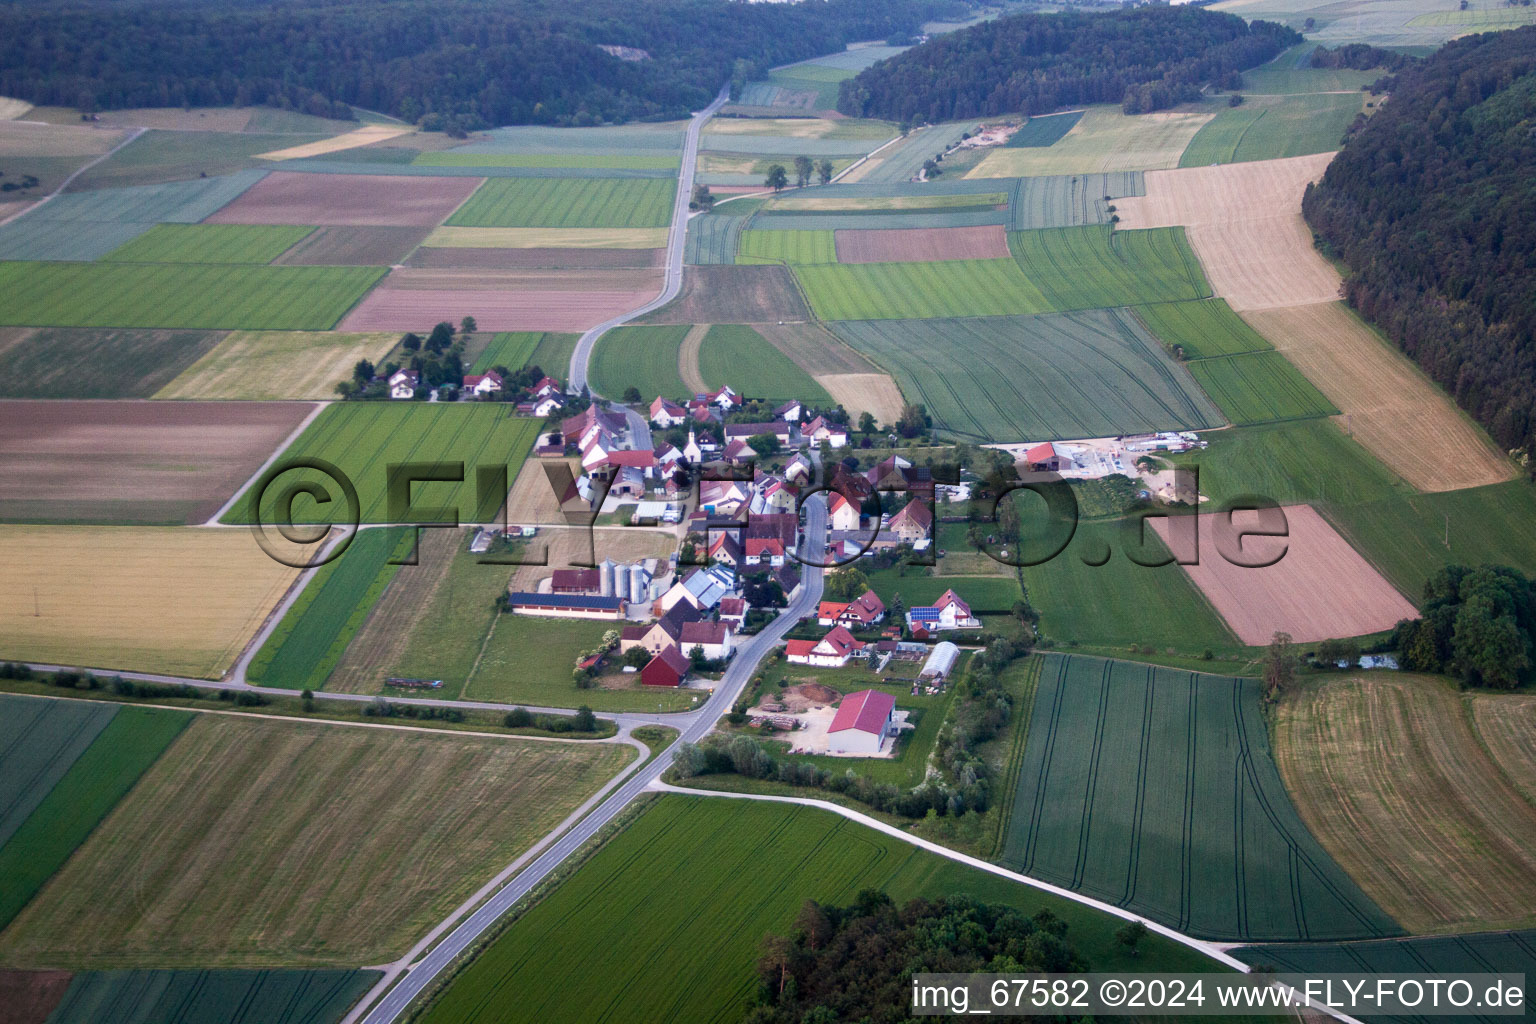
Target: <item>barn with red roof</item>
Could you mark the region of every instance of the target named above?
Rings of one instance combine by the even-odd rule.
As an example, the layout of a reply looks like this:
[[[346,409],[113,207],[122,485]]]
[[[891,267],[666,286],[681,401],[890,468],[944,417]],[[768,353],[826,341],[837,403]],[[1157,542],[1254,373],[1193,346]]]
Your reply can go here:
[[[887,736],[894,736],[896,729],[894,719],[895,699],[892,695],[873,690],[865,690],[849,694],[842,699],[828,731],[828,748],[830,753],[875,755],[880,753]]]

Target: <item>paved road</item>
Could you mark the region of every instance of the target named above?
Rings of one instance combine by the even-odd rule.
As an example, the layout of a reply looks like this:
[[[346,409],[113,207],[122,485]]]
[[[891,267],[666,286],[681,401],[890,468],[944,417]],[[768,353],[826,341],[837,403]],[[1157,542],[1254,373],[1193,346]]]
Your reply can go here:
[[[661,777],[678,742],[696,742],[713,730],[716,720],[729,710],[763,659],[802,616],[814,612],[822,593],[822,569],[806,565],[799,593],[786,610],[768,627],[741,646],[708,703],[698,712],[688,715],[677,742],[616,790],[603,803],[547,848],[539,857],[459,924],[413,968],[362,1018],[363,1024],[392,1024],[424,990],[505,913]],[[806,538],[811,547],[825,543],[826,505],[819,494],[806,505]],[[680,725],[685,716],[671,716],[667,724]]]
[[[587,373],[588,362],[598,339],[606,332],[670,302],[679,292],[682,284],[684,243],[700,133],[704,123],[729,100],[729,88],[727,84],[710,105],[693,116],[687,130],[674,205],[673,219],[669,230],[664,290],[656,299],[638,308],[599,324],[582,335],[573,353],[569,371],[569,389],[579,391],[589,385]]]

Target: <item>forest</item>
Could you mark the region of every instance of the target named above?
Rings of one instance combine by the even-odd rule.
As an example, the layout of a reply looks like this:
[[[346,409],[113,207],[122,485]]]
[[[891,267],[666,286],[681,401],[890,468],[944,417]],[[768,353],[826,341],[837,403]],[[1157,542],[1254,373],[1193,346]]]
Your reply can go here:
[[[1392,639],[1406,670],[1453,674],[1465,686],[1510,690],[1530,681],[1533,655],[1536,651],[1536,597],[1531,580],[1515,569],[1504,566],[1471,567],[1456,565],[1447,566],[1425,583],[1423,617],[1398,623]]]
[[[767,935],[757,967],[758,981],[757,1005],[745,1018],[748,1024],[811,1024],[839,1021],[890,1021],[911,1019],[911,976],[918,972],[950,973],[1077,972],[1088,966],[1066,940],[1067,924],[1044,908],[1030,918],[1013,908],[985,904],[961,894],[937,903],[917,898],[899,907],[883,891],[863,890],[851,907],[826,906],[806,900],[788,935]],[[1133,946],[1140,937],[1127,929],[1126,943]]]
[[[1014,113],[1046,113],[1068,105],[1119,102],[1128,115],[1158,110],[1197,98],[1205,84],[1240,86],[1239,72],[1267,61],[1302,38],[1287,27],[1189,6],[1133,8],[1104,13],[1019,14],[985,22],[932,40],[871,67],[841,85],[838,108],[843,114],[903,121],[939,121]]]
[[[835,0],[814,4],[747,4],[716,0],[659,0],[638,6],[626,0],[505,0],[491,5],[470,0],[304,0],[234,4],[120,0],[26,1],[0,5],[0,95],[90,111],[139,107],[270,105],[322,116],[353,118],[352,107],[464,130],[507,124],[585,125],[629,120],[680,118],[710,102],[739,59],[763,68],[841,49],[851,41],[911,34],[928,18],[968,11],[967,0]],[[646,51],[643,60],[624,60],[600,48],[621,46]]]
[[[1391,98],[1347,143],[1303,201],[1303,211],[1322,247],[1348,265],[1344,291],[1351,306],[1380,327],[1506,449],[1530,449],[1536,437],[1536,107],[1536,26],[1464,38],[1397,72]]]

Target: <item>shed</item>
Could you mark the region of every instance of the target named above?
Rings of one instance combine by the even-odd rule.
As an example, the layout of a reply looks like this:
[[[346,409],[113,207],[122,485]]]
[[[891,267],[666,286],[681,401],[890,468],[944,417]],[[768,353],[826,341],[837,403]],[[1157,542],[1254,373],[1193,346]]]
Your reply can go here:
[[[828,732],[829,750],[834,753],[874,755],[879,753],[884,739],[894,732],[895,697],[879,691],[865,690],[844,696]]]

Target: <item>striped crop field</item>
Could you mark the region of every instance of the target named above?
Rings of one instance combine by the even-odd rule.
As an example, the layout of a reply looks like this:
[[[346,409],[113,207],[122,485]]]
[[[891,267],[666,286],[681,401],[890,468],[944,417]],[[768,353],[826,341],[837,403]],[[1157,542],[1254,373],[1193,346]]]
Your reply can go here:
[[[1189,376],[1135,320],[1123,310],[1086,310],[1072,313],[1029,317],[991,317],[930,320],[869,320],[828,324],[844,341],[893,373],[909,402],[924,404],[937,429],[949,436],[978,441],[1014,441],[1112,436],[1154,430],[1207,428],[1222,425],[1222,417]]]
[[[781,263],[786,264],[832,264],[837,262],[833,230],[752,231],[741,232],[736,259],[737,264]]]
[[[1002,862],[1018,870],[1129,909],[1201,938],[1244,941],[1379,938],[1401,934],[1402,929],[1353,882],[1307,830],[1290,801],[1271,754],[1256,681],[1078,656],[1047,654],[1035,700]]]
[[[987,903],[1017,906],[1027,917],[1044,908],[1068,922],[1069,941],[1100,970],[1212,970],[1201,956],[1150,935],[1135,959],[1116,948],[1112,936],[1122,922],[1065,900],[937,856],[819,809],[711,797],[667,795],[600,850],[555,891],[509,927],[457,976],[421,1019],[424,1024],[492,1024],[512,1005],[527,1019],[556,1024],[634,1018],[633,1007],[665,1007],[665,1019],[692,1024],[743,1019],[759,987],[753,967],[765,933],[786,933],[805,900],[847,906],[861,889],[881,889],[897,902],[965,894]],[[710,955],[678,957],[678,943],[685,934],[690,946]],[[561,967],[576,961],[587,967],[574,983]]]
[[[1178,357],[1191,360],[1273,350],[1273,346],[1244,320],[1235,314],[1223,299],[1214,298],[1202,301],[1153,304],[1137,307],[1134,311],[1146,326]]]
[[[1338,414],[1337,408],[1278,351],[1268,351],[1197,360],[1188,363],[1189,371],[1204,390],[1221,408],[1231,422],[1237,426]]]
[[[309,226],[229,224],[158,224],[144,234],[105,255],[102,260],[113,262],[212,264],[268,264],[316,229]]]
[[[0,696],[0,748],[5,751],[6,772],[0,778],[0,849],[12,836],[115,715],[118,706],[104,702],[71,701],[5,694]]]
[[[814,378],[749,325],[712,325],[705,336],[698,352],[698,370],[704,382],[713,389],[728,384],[741,395],[778,401],[799,400],[820,408],[832,406],[833,399]]]
[[[1051,146],[1061,139],[1082,119],[1084,111],[1078,110],[1052,115],[1030,117],[1025,125],[1011,135],[1006,143],[1008,147],[1041,148]]]
[[[610,228],[664,228],[670,221],[676,184],[672,179],[571,178],[494,178],[487,181],[445,222],[450,226],[487,227]]]
[[[1211,291],[1180,227],[1125,232],[1097,226],[1010,232],[1009,245],[1026,277],[1045,296],[1051,310],[1066,310],[1108,307],[1205,298]]]
[[[871,212],[890,211],[909,212],[998,207],[1007,204],[1010,195],[1000,192],[943,194],[893,195],[886,196],[839,194],[828,196],[817,195],[814,191],[808,194],[795,194],[772,200],[766,208],[775,212]]]
[[[53,1024],[138,1024],[145,1020],[159,1024],[334,1024],[378,980],[379,972],[358,970],[238,969],[210,970],[164,970],[86,971],[74,975],[61,1002],[48,1019]]]
[[[7,297],[0,309],[0,324],[18,326],[297,330],[329,330],[385,273],[384,268],[350,267],[92,263],[84,264],[17,262],[0,264],[0,293]]]
[[[362,523],[409,521],[402,516],[391,516],[387,494],[390,466],[412,463],[421,464],[423,475],[432,467],[455,469],[462,463],[463,482],[416,483],[411,490],[415,506],[457,508],[463,522],[487,522],[504,500],[504,494],[486,494],[487,508],[478,505],[477,470],[506,466],[509,481],[514,479],[537,434],[539,421],[510,417],[506,405],[477,403],[355,402],[329,406],[286,451],[275,467],[297,458],[317,458],[336,465],[357,490]],[[261,522],[280,523],[276,505],[281,493],[304,482],[314,481],[333,498],[326,506],[301,496],[294,504],[294,522],[337,523],[348,515],[347,503],[337,492],[337,484],[311,470],[293,468],[274,480],[264,499]],[[227,523],[257,522],[250,507],[253,496],[247,491],[224,518]]]
[[[594,351],[590,369],[591,387],[596,393],[611,397],[621,396],[628,387],[635,386],[647,401],[659,395],[675,398],[693,394],[680,377],[680,347],[691,329],[687,324],[661,326],[623,326],[607,332],[599,341]]]
[[[992,259],[938,262],[795,266],[794,271],[806,298],[820,320],[918,319],[975,316],[1000,316],[1046,312],[1053,308],[1044,295],[1022,272],[1016,260]]]

